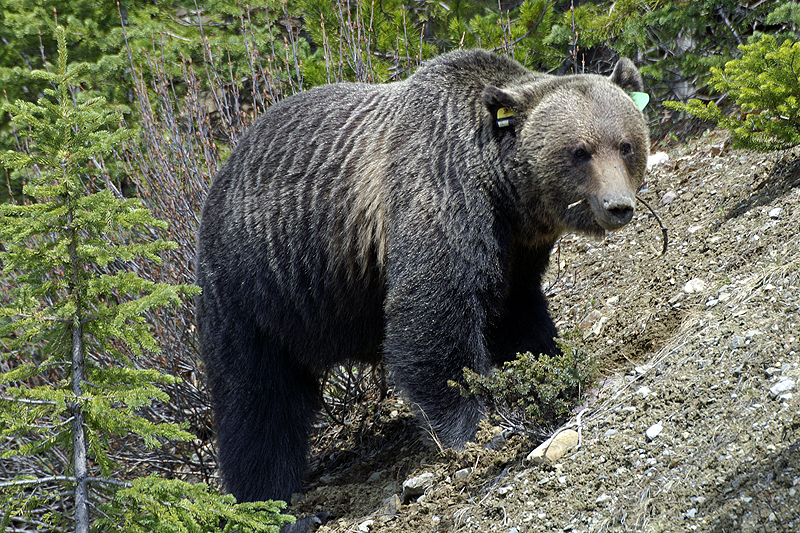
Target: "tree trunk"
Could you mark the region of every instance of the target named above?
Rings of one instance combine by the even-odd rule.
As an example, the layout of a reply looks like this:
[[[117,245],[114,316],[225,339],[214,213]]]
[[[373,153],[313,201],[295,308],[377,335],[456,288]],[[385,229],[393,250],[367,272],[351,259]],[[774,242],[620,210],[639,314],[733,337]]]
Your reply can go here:
[[[68,245],[69,259],[69,294],[75,301],[75,310],[72,320],[72,388],[76,399],[70,407],[72,418],[73,463],[75,479],[75,533],[89,533],[89,514],[88,467],[84,420],[81,401],[85,367],[85,353],[82,326],[82,304],[80,280],[81,261],[77,253],[78,232],[74,224],[73,200],[68,194],[67,201],[67,233],[70,240]],[[62,171],[66,164],[62,162]]]

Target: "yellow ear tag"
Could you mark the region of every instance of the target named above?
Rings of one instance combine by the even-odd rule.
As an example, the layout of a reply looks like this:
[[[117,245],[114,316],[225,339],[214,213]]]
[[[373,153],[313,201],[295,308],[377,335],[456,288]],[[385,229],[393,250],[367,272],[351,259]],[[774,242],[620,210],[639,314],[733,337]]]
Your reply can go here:
[[[514,111],[510,108],[506,107],[502,107],[497,110],[496,119],[497,117],[497,126],[502,128],[505,127],[513,126],[515,123],[514,117],[515,115]]]

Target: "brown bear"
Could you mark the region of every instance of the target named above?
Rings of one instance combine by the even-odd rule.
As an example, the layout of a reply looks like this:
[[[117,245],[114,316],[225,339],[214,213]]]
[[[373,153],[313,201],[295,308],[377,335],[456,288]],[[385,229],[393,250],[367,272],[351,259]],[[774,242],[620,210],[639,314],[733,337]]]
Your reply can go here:
[[[198,331],[215,413],[219,463],[226,487],[239,501],[287,499],[302,488],[310,427],[320,396],[320,377],[328,368],[347,360],[386,361],[396,381],[443,445],[459,447],[472,438],[482,414],[480,406],[447,384],[461,379],[464,366],[483,373],[523,352],[556,354],[556,331],[540,286],[552,246],[564,232],[575,231],[599,237],[630,222],[635,206],[635,192],[644,177],[649,141],[645,118],[627,92],[642,90],[642,78],[630,60],[620,59],[610,77],[592,75],[553,76],[532,72],[508,58],[481,50],[451,52],[424,64],[407,80],[384,85],[336,84],[312,89],[277,103],[251,127],[215,177],[202,212],[197,251]]]

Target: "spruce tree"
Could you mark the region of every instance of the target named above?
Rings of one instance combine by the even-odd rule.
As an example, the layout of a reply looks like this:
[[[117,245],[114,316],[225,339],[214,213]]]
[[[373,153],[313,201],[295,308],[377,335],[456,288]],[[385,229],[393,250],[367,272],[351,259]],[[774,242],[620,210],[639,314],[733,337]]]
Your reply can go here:
[[[132,134],[119,126],[119,116],[100,98],[88,98],[78,88],[85,65],[68,65],[64,30],[57,27],[58,61],[54,71],[34,71],[52,87],[35,103],[19,101],[5,106],[25,148],[0,153],[0,163],[26,177],[23,200],[0,206],[0,282],[5,287],[0,304],[0,346],[2,350],[0,381],[0,436],[4,441],[3,459],[20,466],[15,480],[0,483],[0,506],[4,530],[14,521],[31,522],[52,531],[69,530],[84,533],[91,529],[137,531],[275,531],[290,518],[279,514],[280,506],[272,502],[236,505],[231,496],[222,496],[209,487],[149,476],[127,481],[110,450],[131,437],[152,448],[170,439],[186,440],[194,437],[174,424],[156,423],[139,415],[141,408],[170,399],[157,385],[174,383],[176,378],[140,366],[139,360],[159,350],[144,313],[162,307],[175,307],[199,289],[193,286],[147,282],[135,273],[135,264],[160,261],[159,254],[176,246],[163,238],[145,242],[144,238],[167,227],[136,199],[125,198],[109,189],[104,157]]]
[[[800,80],[797,75],[800,62],[800,43],[791,37],[778,37],[768,34],[763,34],[748,44],[739,46],[743,56],[727,62],[723,68],[712,68],[711,86],[717,91],[724,94],[739,107],[739,113],[725,114],[714,101],[704,103],[694,98],[685,104],[678,102],[664,102],[667,107],[685,111],[704,120],[711,120],[731,132],[733,146],[762,151],[785,149],[800,145]]]

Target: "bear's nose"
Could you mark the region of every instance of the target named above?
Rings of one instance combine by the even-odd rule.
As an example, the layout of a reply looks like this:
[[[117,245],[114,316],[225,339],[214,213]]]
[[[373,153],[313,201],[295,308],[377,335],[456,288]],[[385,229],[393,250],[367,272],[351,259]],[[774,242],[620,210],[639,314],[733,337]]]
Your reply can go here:
[[[627,196],[616,196],[604,199],[603,206],[609,218],[609,222],[618,227],[623,226],[631,221],[634,211],[634,203],[633,199]]]

